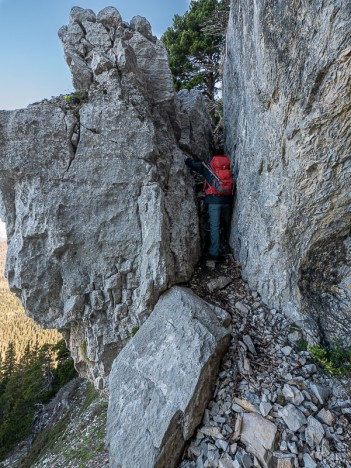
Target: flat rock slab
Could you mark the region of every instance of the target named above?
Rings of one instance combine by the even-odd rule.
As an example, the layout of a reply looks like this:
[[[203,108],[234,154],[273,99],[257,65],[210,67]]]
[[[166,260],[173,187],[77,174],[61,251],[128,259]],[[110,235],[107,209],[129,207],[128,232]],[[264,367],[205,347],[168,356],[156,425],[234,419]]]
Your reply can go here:
[[[306,418],[302,412],[293,405],[293,404],[290,403],[284,407],[280,412],[280,415],[284,420],[288,427],[291,431],[296,432],[304,425],[308,423],[307,422]]]
[[[269,467],[273,466],[273,453],[276,441],[277,427],[273,423],[256,413],[245,413],[243,418],[241,438],[241,442],[246,445],[246,449],[252,454],[257,457],[263,467]]]
[[[209,291],[212,292],[222,289],[229,285],[232,281],[231,278],[225,276],[221,276],[219,277],[214,279],[209,282],[207,286]]]
[[[201,420],[203,412],[211,397],[221,358],[229,343],[230,337],[229,332],[221,326],[212,307],[186,288],[173,287],[160,298],[151,315],[141,328],[119,355],[114,362],[110,376],[110,398],[108,412],[107,437],[110,453],[110,468],[140,468],[163,467],[171,468],[177,466],[187,440],[191,437]]]

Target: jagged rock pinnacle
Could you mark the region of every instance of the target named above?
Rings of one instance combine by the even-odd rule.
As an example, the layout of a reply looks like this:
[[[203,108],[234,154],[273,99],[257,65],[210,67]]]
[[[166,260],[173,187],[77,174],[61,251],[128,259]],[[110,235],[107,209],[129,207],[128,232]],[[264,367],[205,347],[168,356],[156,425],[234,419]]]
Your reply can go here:
[[[62,98],[45,101],[18,111],[0,112],[0,186],[3,215],[8,226],[9,240],[7,273],[11,288],[20,296],[28,314],[44,326],[60,329],[68,343],[80,374],[95,382],[96,387],[104,388],[113,360],[125,344],[135,328],[140,327],[151,311],[161,293],[174,283],[188,280],[199,257],[200,252],[197,213],[191,178],[184,164],[184,157],[190,154],[205,158],[208,154],[211,137],[211,125],[205,101],[201,95],[191,92],[177,96],[174,91],[165,48],[152,34],[150,24],[143,18],[136,16],[129,25],[123,22],[117,10],[109,6],[98,14],[75,6],[71,11],[69,24],[61,28],[59,33],[77,92],[70,98],[75,104],[67,106]],[[190,123],[195,114],[196,122]]]

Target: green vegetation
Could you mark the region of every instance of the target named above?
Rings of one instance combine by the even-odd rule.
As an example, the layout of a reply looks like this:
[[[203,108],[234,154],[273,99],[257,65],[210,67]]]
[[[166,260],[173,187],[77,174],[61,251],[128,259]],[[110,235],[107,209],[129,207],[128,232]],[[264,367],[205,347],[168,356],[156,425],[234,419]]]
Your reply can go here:
[[[63,96],[64,104],[64,106],[62,106],[62,101],[60,98],[58,106],[66,112],[67,108],[68,109],[72,110],[75,117],[79,120],[80,116],[80,110],[83,105],[88,102],[88,93],[85,91],[80,90],[76,90],[76,91],[70,94],[66,95]]]
[[[64,96],[64,98],[65,102],[70,104],[81,105],[88,101],[88,95],[86,91],[78,90],[76,90],[76,91],[70,94]]]
[[[276,401],[276,403],[282,406],[285,406],[286,402],[284,395],[278,395]]]
[[[48,402],[57,392],[64,385],[76,375],[72,360],[61,336],[56,330],[43,330],[32,320],[26,316],[20,302],[9,290],[8,284],[3,272],[5,263],[7,246],[6,242],[0,242],[0,459],[4,457],[13,446],[28,435],[34,414],[36,404]]]
[[[193,88],[201,90],[211,101],[215,100],[220,84],[222,72],[223,52],[225,44],[225,35],[228,18],[229,6],[229,0],[192,0],[188,10],[183,16],[175,15],[173,22],[173,26],[167,29],[162,38],[169,54],[170,66],[173,76],[176,90]]]
[[[61,339],[61,335],[55,330],[44,330],[30,318],[26,316],[20,301],[10,292],[6,282],[6,288],[0,289],[0,360],[4,358],[6,353],[7,345],[11,342],[15,344],[15,350],[16,362],[18,362],[24,354],[28,343],[33,347],[40,347],[46,343],[55,343]]]
[[[16,443],[28,436],[30,432],[30,428],[35,411],[35,406],[40,403],[47,403],[57,392],[60,388],[77,375],[67,349],[63,340],[54,345],[46,344],[41,347],[30,348],[27,344],[26,353],[17,364],[15,357],[15,348],[13,342],[9,343],[4,360],[0,367],[0,459],[4,457]]]
[[[296,348],[298,352],[307,351],[308,347],[308,345],[307,341],[303,338],[296,343]]]
[[[296,342],[295,347],[297,352],[301,352],[309,350],[308,349],[308,344],[305,338],[302,337],[303,334],[302,329],[295,325],[292,325],[291,327],[290,325],[289,332],[287,333],[291,334],[295,332],[298,332],[298,334],[301,338]]]
[[[340,341],[337,341],[328,348],[324,348],[319,345],[312,346],[309,348],[309,352],[316,362],[319,365],[326,371],[333,375],[344,376],[351,374],[351,347],[342,347]]]
[[[85,400],[83,404],[81,412],[85,412],[86,410],[91,404],[98,396],[98,393],[94,386],[91,382],[89,382],[86,389],[85,396]]]
[[[79,346],[80,354],[81,358],[87,363],[92,363],[92,362],[87,356],[87,342],[85,341]]]
[[[139,327],[133,327],[131,331],[131,335],[133,338],[138,331],[139,329]]]
[[[101,433],[95,433],[94,436],[94,442],[91,441],[91,437],[86,435],[82,438],[80,446],[69,449],[66,459],[69,463],[69,461],[79,461],[78,468],[85,468],[87,462],[94,458],[96,455],[104,450],[105,446],[104,440],[105,434],[99,435]]]
[[[0,241],[0,362],[5,358],[5,354],[9,343],[13,342],[16,363],[19,363],[28,348],[38,348],[47,343],[52,344],[56,343],[63,337],[55,330],[44,330],[26,315],[18,298],[10,292],[7,280],[4,276],[5,261],[6,257],[7,245],[6,241]]]
[[[55,445],[60,441],[61,443],[61,436],[65,431],[69,422],[70,412],[68,414],[53,426],[52,426],[40,433],[34,442],[30,452],[21,463],[20,468],[31,468],[34,463],[43,452],[44,449],[48,453],[52,452]]]
[[[106,450],[104,442],[106,434],[107,402],[99,394],[91,383],[87,383],[86,386],[80,387],[75,390],[75,403],[70,408],[63,418],[44,430],[35,440],[30,452],[22,462],[20,468],[29,468],[36,465],[37,462],[41,467],[41,461],[50,457],[50,466],[57,466],[59,467],[73,464],[78,467],[85,468],[86,464],[98,454]]]

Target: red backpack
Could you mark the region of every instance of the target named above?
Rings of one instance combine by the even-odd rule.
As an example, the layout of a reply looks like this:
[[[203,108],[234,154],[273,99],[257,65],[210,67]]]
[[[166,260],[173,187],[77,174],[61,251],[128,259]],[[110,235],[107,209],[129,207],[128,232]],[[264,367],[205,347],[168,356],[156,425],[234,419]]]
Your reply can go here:
[[[212,157],[209,165],[210,166],[206,165],[207,169],[211,172],[212,176],[212,180],[210,184],[206,179],[204,187],[206,195],[219,195],[226,196],[234,194],[234,185],[233,178],[231,170],[231,165],[230,161],[228,157],[224,155],[217,155]]]

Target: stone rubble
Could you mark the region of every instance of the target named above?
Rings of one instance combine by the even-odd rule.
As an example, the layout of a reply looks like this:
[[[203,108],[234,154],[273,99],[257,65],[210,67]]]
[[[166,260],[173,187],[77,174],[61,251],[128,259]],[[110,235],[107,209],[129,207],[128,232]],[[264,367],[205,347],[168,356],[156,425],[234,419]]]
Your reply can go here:
[[[348,380],[332,378],[319,371],[308,351],[303,350],[303,332],[278,310],[266,308],[256,291],[252,292],[240,277],[240,265],[229,254],[223,263],[213,267],[209,262],[200,264],[189,286],[204,300],[228,311],[231,315],[232,340],[229,350],[225,356],[218,377],[215,392],[204,414],[202,423],[186,448],[180,468],[208,468],[273,467],[284,468],[311,467],[332,468],[351,467],[351,432],[350,428],[351,414],[350,386]],[[219,277],[226,277],[232,281],[222,290],[210,291],[208,285]]]

